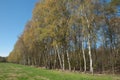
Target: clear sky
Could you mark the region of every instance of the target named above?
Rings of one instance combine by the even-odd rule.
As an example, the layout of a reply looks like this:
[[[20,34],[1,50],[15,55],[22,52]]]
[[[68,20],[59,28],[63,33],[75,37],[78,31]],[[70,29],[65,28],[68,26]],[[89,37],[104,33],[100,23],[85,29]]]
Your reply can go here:
[[[32,16],[32,11],[34,7],[35,3],[39,0],[0,0],[0,56],[8,56],[10,52],[11,52],[14,47],[15,44],[18,38],[23,31],[24,27],[28,20],[30,20]]]

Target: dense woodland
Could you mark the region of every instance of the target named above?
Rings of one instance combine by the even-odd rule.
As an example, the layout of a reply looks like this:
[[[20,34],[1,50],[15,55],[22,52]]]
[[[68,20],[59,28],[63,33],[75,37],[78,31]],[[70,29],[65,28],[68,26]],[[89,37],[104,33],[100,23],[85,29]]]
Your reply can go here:
[[[75,71],[95,73],[120,73],[120,1],[118,0],[39,0],[41,1],[37,2],[33,11],[32,19],[27,23],[23,32],[16,43],[13,50],[8,57],[7,61],[11,62],[26,65],[30,65],[40,67],[44,67],[48,69],[60,69],[64,71],[64,70]]]

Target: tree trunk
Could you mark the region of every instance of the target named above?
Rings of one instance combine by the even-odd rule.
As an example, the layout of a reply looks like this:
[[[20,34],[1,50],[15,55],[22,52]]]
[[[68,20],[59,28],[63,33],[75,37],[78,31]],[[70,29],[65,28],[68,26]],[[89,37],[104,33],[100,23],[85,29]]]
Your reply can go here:
[[[86,22],[87,20],[88,30],[88,48],[89,52],[87,53],[89,53],[90,65],[90,71],[93,75],[93,64],[91,52],[91,44],[90,40],[91,36],[90,33],[91,35],[90,30],[90,24],[89,20],[87,16],[87,14],[85,14]]]
[[[56,68],[56,64],[57,60],[56,59],[57,55],[56,54],[56,50],[54,50],[54,55],[55,53],[54,58],[54,68],[53,66],[54,70]]]
[[[65,64],[64,57],[64,53],[62,53],[62,69],[64,72],[65,68]]]
[[[69,71],[71,71],[71,65],[69,56],[68,49],[67,51],[67,58],[69,67]]]
[[[84,43],[84,39],[82,42],[82,50],[84,62],[84,72],[86,72],[86,61],[85,54]]]
[[[90,71],[93,75],[93,64],[91,52],[91,47],[90,38],[90,34],[88,34],[88,48],[89,52],[87,53],[89,53],[90,65]]]
[[[60,63],[60,67],[62,70],[62,63],[59,51],[57,44],[56,46],[56,50],[58,54],[58,58]]]

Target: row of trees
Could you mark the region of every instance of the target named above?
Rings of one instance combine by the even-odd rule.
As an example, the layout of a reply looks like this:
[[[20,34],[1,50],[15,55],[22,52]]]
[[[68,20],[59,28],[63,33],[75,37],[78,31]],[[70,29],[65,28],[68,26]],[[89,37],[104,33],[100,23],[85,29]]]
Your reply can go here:
[[[6,60],[7,62],[6,57],[1,57],[0,55],[0,62],[6,62]]]
[[[51,69],[74,70],[78,70],[82,72],[90,71],[91,73],[96,72],[102,72],[100,73],[109,72],[120,72],[120,29],[119,24],[120,26],[120,20],[119,11],[120,1],[118,0],[110,0],[112,1],[104,0],[40,0],[36,5],[33,11],[33,16],[31,20],[26,24],[25,29],[21,36],[19,38],[14,47],[14,49],[10,54],[7,61],[26,65],[32,65],[36,66],[45,67]]]

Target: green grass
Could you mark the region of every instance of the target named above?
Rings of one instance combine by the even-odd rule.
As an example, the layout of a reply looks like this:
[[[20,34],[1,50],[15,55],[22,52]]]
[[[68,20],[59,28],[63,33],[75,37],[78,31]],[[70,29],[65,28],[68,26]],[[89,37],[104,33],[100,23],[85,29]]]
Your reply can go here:
[[[96,75],[84,74],[65,72],[50,70],[43,69],[37,68],[26,66],[16,64],[6,63],[0,63],[0,80],[120,80],[120,77],[116,76],[106,75]]]

